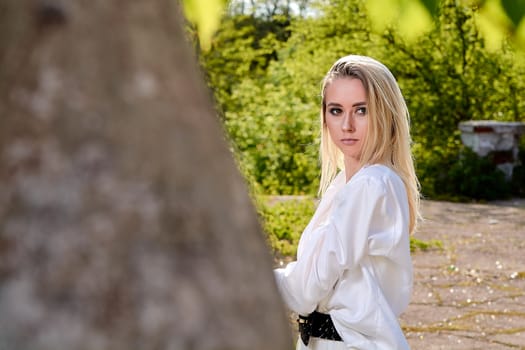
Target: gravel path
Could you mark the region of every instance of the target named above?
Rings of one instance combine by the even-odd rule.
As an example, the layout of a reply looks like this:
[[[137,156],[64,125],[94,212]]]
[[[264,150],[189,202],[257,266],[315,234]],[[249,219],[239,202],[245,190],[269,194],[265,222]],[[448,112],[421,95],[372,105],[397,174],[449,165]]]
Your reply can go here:
[[[525,349],[525,199],[483,204],[469,204],[427,201],[423,202],[422,209],[425,219],[415,237],[423,241],[440,240],[442,248],[432,248],[426,251],[416,251],[413,255],[415,271],[415,286],[411,304],[400,320],[413,350],[454,349]]]

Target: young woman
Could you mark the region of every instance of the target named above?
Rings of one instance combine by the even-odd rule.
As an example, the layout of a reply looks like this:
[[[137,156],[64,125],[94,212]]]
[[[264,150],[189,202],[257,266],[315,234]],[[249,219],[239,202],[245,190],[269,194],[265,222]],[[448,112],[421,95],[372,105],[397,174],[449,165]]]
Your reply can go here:
[[[330,68],[322,83],[321,136],[321,160],[322,166],[320,190],[322,199],[313,217],[301,236],[296,261],[275,272],[277,283],[286,305],[299,315],[300,338],[296,349],[381,349],[410,349],[398,322],[398,317],[408,306],[412,287],[412,270],[409,236],[415,229],[419,206],[419,189],[410,148],[409,115],[405,102],[395,78],[383,64],[369,57],[350,55],[340,59]]]

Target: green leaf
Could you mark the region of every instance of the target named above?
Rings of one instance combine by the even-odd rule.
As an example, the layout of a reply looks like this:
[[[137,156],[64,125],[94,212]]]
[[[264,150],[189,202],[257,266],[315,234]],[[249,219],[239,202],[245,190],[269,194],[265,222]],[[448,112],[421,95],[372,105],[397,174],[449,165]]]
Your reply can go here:
[[[212,35],[217,29],[219,25],[222,12],[228,0],[183,0],[183,4],[184,12],[188,20],[192,22],[196,26],[200,44],[203,49],[207,49],[210,47]]]
[[[438,13],[438,0],[421,0],[422,3],[429,12],[433,17],[436,17]]]
[[[525,15],[525,0],[501,0],[502,6],[506,13],[513,23],[516,28],[522,19]]]

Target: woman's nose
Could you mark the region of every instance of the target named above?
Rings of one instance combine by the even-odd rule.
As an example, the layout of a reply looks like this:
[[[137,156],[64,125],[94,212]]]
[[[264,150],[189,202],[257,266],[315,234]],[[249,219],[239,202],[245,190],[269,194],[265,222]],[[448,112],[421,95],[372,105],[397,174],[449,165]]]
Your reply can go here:
[[[352,116],[348,114],[346,114],[343,119],[342,122],[342,130],[345,131],[352,131],[353,129],[353,123]]]

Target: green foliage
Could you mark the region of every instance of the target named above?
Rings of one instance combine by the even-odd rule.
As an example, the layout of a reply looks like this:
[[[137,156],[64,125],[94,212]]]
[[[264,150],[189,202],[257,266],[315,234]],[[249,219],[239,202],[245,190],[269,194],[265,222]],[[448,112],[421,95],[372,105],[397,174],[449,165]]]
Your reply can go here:
[[[430,13],[435,16],[436,14],[437,16],[438,5],[439,1],[437,0],[421,0],[421,1],[425,7],[429,12]]]
[[[514,64],[514,54],[506,47],[499,52],[495,53],[488,52],[476,27],[472,9],[459,5],[453,0],[443,0],[441,4],[440,12],[436,28],[414,44],[407,44],[392,31],[384,35],[391,48],[383,59],[397,77],[405,95],[412,114],[412,132],[417,142],[422,142],[424,146],[445,145],[450,142],[448,139],[456,129],[459,122],[472,119],[490,119],[512,121],[522,118],[525,107],[516,93],[525,87],[523,79],[516,79],[516,72],[525,72],[523,65]]]
[[[242,169],[254,179],[263,189],[264,193],[270,194],[287,193],[301,194],[315,192],[317,186],[315,182],[319,172],[315,163],[318,146],[314,143],[316,130],[316,125],[312,122],[314,118],[295,118],[296,114],[302,112],[311,116],[311,108],[306,107],[300,99],[279,87],[258,87],[254,81],[245,81],[241,86],[243,90],[243,98],[246,102],[242,113],[234,112],[226,112],[226,126],[232,139],[236,140],[236,146],[241,152]],[[260,105],[254,101],[265,102]]]
[[[315,210],[315,203],[312,197],[279,198],[277,197],[259,197],[257,203],[258,213],[268,240],[274,254],[278,254],[292,257],[296,256],[298,242],[301,234],[311,218]]]
[[[525,16],[525,0],[500,0],[503,8],[515,27],[518,27],[521,21]]]
[[[423,143],[416,143],[413,147],[413,153],[416,160],[416,170],[420,183],[422,192],[426,198],[443,199],[445,198],[450,199],[454,194],[444,192],[439,183],[446,181],[450,167],[458,160],[458,156],[461,145],[461,141],[459,141],[459,131],[455,131],[453,137],[447,138],[447,144],[443,145],[423,146]]]
[[[519,152],[519,158],[518,165],[514,168],[510,185],[511,187],[511,193],[518,196],[525,197],[525,140],[523,137]]]
[[[432,249],[432,248],[443,249],[443,247],[442,242],[438,240],[424,241],[411,237],[410,244],[410,248],[411,252],[418,251],[418,250],[425,251]]]
[[[510,196],[511,190],[508,180],[506,181],[504,173],[496,167],[492,161],[491,157],[481,157],[467,148],[462,148],[459,159],[451,164],[447,171],[447,177],[442,177],[436,181],[436,187],[443,188],[442,192],[453,194],[459,199],[463,198],[482,199],[486,200],[503,199]]]
[[[199,41],[202,47],[207,48],[209,47],[211,38],[214,32],[218,27],[222,11],[226,4],[227,0],[183,0],[182,3],[185,15],[193,24],[197,31]]]
[[[213,50],[203,54],[203,63],[222,111],[227,131],[239,156],[241,167],[246,176],[257,181],[257,187],[267,194],[311,194],[317,192],[319,171],[318,164],[319,106],[318,87],[322,77],[333,61],[348,52],[348,44],[361,53],[366,53],[365,47],[368,43],[369,28],[362,1],[357,1],[349,6],[348,2],[339,0],[325,9],[325,15],[317,18],[300,18],[290,19],[290,25],[285,28],[292,35],[271,36],[276,30],[267,31],[271,27],[280,28],[283,23],[277,18],[270,19],[265,26],[255,26],[263,18],[245,17],[226,19],[223,27],[214,41]],[[253,21],[247,30],[233,31],[230,26],[249,23]],[[261,60],[264,64],[249,64]],[[269,57],[264,55],[269,52],[273,54]]]
[[[504,185],[492,187],[494,191],[480,188],[481,184],[495,182],[499,175],[472,172],[472,167],[482,167],[482,161],[460,154],[461,146],[457,126],[461,121],[490,119],[504,121],[518,121],[524,119],[525,105],[517,92],[525,90],[524,65],[515,60],[515,53],[508,47],[502,47],[501,52],[490,52],[485,49],[483,40],[477,29],[473,10],[452,0],[443,0],[436,28],[413,44],[407,44],[391,30],[383,36],[392,48],[383,60],[392,70],[398,79],[407,101],[412,118],[412,132],[415,143],[414,151],[417,162],[417,170],[425,196],[435,198],[467,197],[481,199],[490,199],[507,196],[509,192]],[[471,187],[462,181],[461,172],[469,172]],[[449,174],[451,168],[455,174]]]
[[[483,168],[479,161],[465,155],[457,128],[459,122],[474,119],[491,119],[503,121],[520,121],[525,119],[525,100],[520,96],[525,89],[525,60],[507,44],[496,52],[487,50],[477,28],[475,10],[461,2],[450,0],[441,0],[435,27],[417,40],[406,41],[393,27],[383,33],[372,33],[364,0],[335,0],[326,5],[321,4],[312,17],[293,17],[288,11],[286,16],[263,17],[238,15],[225,18],[209,52],[203,52],[201,57],[241,169],[259,194],[314,194],[318,185],[319,88],[322,77],[336,59],[349,53],[370,55],[384,62],[398,79],[411,113],[416,169],[426,198],[491,198],[497,194],[473,189],[497,179],[497,173],[490,175],[490,181],[473,169]],[[469,172],[471,188],[463,183],[461,172]],[[505,188],[499,188],[501,197],[506,195]]]
[[[289,19],[282,17],[275,17],[270,22],[254,16],[241,15],[232,17],[224,17],[220,27],[212,41],[210,50],[201,51],[200,59],[207,75],[208,84],[212,89],[222,115],[230,110],[237,111],[242,109],[244,101],[231,98],[234,92],[245,79],[258,79],[266,75],[266,70],[270,62],[277,59],[277,52],[290,35],[289,28]]]

